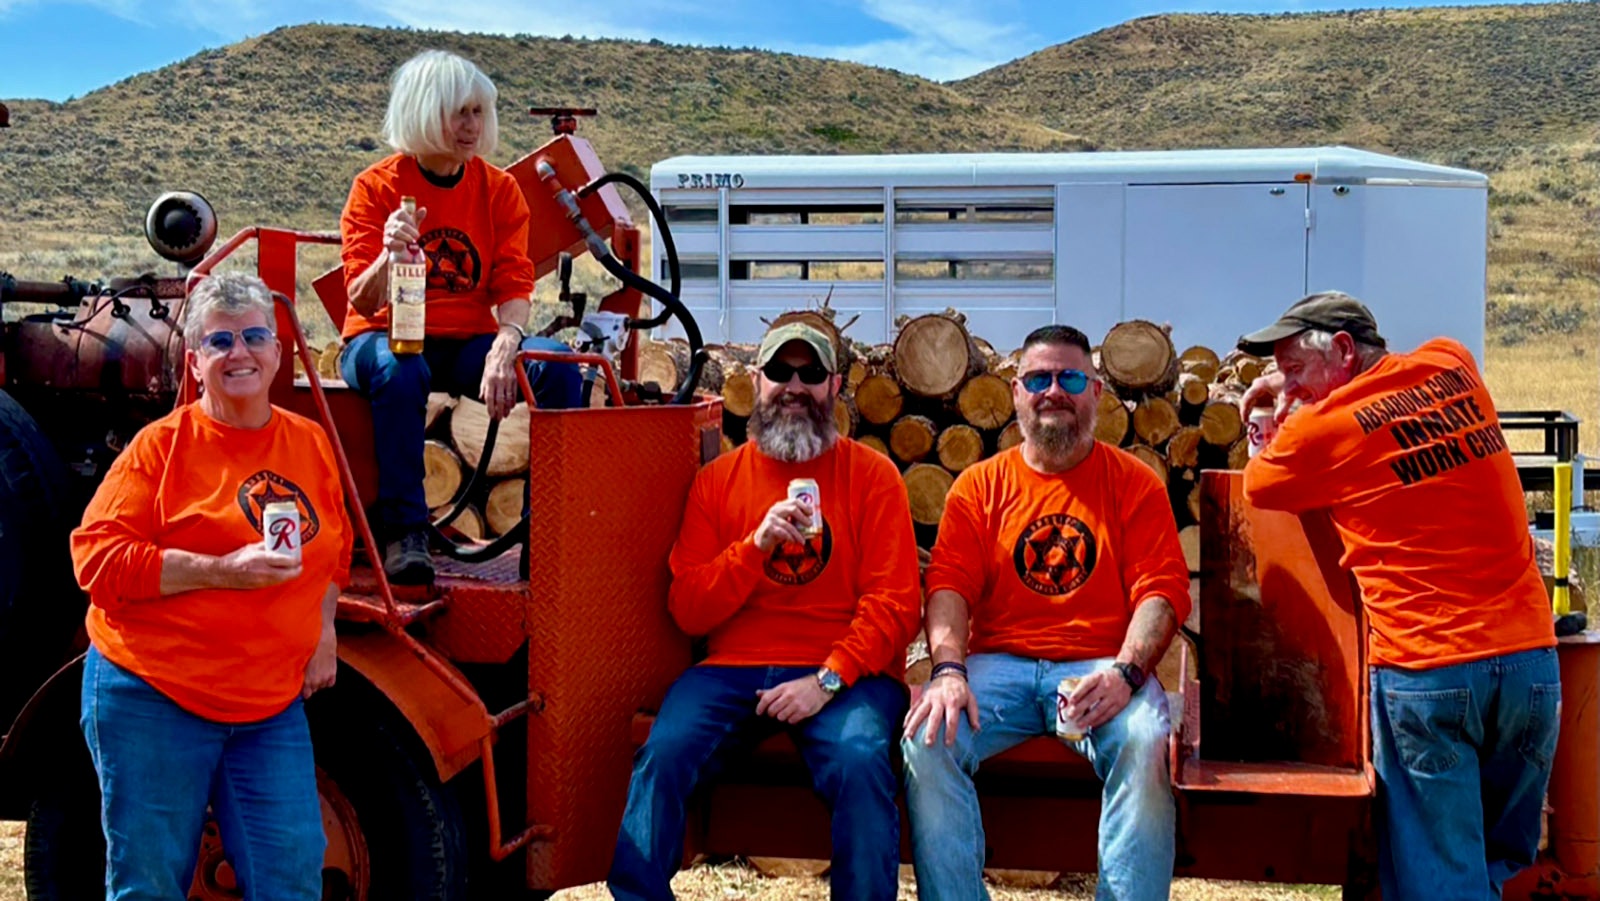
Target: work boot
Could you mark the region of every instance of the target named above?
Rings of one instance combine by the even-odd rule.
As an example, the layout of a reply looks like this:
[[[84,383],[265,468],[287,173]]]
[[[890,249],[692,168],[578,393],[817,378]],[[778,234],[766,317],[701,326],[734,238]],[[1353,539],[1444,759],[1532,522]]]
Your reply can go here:
[[[391,542],[385,547],[384,568],[390,582],[396,585],[428,585],[432,583],[435,575],[426,532],[420,528],[406,533],[399,539]]]

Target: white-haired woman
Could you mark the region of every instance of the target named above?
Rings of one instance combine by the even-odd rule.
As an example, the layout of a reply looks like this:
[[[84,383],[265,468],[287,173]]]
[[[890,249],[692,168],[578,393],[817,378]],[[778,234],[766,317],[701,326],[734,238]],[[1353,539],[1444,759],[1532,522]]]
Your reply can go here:
[[[246,899],[320,899],[324,842],[310,735],[302,698],[333,683],[337,666],[334,615],[340,584],[347,578],[352,536],[332,447],[319,424],[271,405],[267,393],[281,360],[271,296],[259,278],[220,274],[201,281],[189,298],[184,325],[187,367],[202,387],[201,397],[143,428],[114,462],[71,538],[78,580],[91,599],[86,628],[92,644],[85,661],[80,722],[100,780],[109,898],[184,898],[193,877],[208,803]],[[299,515],[280,528],[266,529],[266,506],[292,502]],[[278,547],[290,540],[301,549],[296,560]]]
[[[513,177],[482,159],[497,146],[496,88],[474,64],[454,54],[429,49],[403,64],[395,73],[384,127],[386,139],[397,152],[363,170],[353,183],[341,220],[344,271],[350,306],[344,323],[341,371],[345,381],[370,398],[377,441],[378,495],[368,509],[380,542],[384,542],[383,566],[395,584],[427,584],[434,578],[426,531],[429,512],[423,489],[424,410],[429,391],[480,397],[497,419],[510,411],[519,398],[514,365],[519,348],[567,349],[558,342],[526,335],[535,268],[527,254],[529,209]],[[426,337],[422,354],[393,354],[388,343],[388,253],[419,248],[427,260]],[[575,366],[529,367],[540,408],[576,407],[582,381]],[[415,216],[401,207],[404,196],[416,198]]]

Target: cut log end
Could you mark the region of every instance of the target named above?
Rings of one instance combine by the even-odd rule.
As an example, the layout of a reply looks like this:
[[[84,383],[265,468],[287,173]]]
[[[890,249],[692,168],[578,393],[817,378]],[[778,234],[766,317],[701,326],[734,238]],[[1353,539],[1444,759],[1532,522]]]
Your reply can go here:
[[[445,442],[431,439],[424,442],[423,452],[424,472],[423,486],[426,504],[431,508],[446,504],[455,497],[464,479],[462,459]]]
[[[908,392],[924,397],[941,399],[951,397],[965,380],[984,371],[984,357],[964,325],[954,317],[942,314],[929,314],[909,320],[901,327],[894,344],[894,366],[896,377]]]
[[[893,377],[883,374],[873,374],[866,377],[853,395],[860,417],[873,425],[885,425],[895,420],[900,414],[904,406],[904,399],[900,386]]]
[[[1166,394],[1176,382],[1178,374],[1178,358],[1167,331],[1154,323],[1142,320],[1132,320],[1114,325],[1101,344],[1100,363],[1103,373],[1111,384],[1130,396]]]
[[[937,452],[940,464],[952,472],[959,472],[977,462],[984,456],[984,439],[979,431],[970,425],[958,424],[946,428],[938,435]]]
[[[913,521],[925,525],[937,525],[942,517],[947,494],[955,478],[942,467],[930,464],[913,464],[904,471],[903,476],[909,498]]]
[[[1095,436],[1097,440],[1117,447],[1125,443],[1130,432],[1131,415],[1126,406],[1111,389],[1102,390],[1097,406],[1095,425]]]
[[[963,420],[975,428],[987,430],[1001,428],[1012,416],[1014,411],[1011,387],[1006,380],[994,374],[984,373],[973,377],[962,386],[957,399],[957,408]]]
[[[1137,438],[1143,443],[1153,448],[1166,442],[1181,427],[1178,412],[1174,405],[1164,397],[1148,397],[1137,405],[1133,412],[1133,431]]]
[[[908,415],[896,420],[890,431],[888,445],[895,458],[907,463],[914,463],[923,459],[934,449],[938,429],[931,419],[918,415]]]
[[[996,441],[998,451],[1006,451],[1023,443],[1023,436],[1020,425],[1017,421],[1013,420],[1004,427],[1000,433]]]

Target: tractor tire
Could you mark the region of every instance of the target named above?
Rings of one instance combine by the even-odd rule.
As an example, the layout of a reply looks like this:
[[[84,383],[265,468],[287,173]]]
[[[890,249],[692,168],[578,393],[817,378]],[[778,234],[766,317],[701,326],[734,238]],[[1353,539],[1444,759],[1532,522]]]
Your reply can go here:
[[[313,734],[320,765],[335,788],[354,808],[370,862],[371,886],[365,894],[369,901],[464,901],[467,897],[468,860],[466,831],[454,788],[440,784],[420,748],[411,747],[397,735],[398,726],[360,715],[336,720],[313,716]]]
[[[24,885],[28,901],[74,901],[104,897],[106,847],[99,816],[99,794],[90,770],[88,785],[78,784],[81,780],[72,780],[72,784],[52,786],[49,794],[36,798],[29,811],[24,844]]]
[[[441,785],[389,726],[357,717],[314,736],[325,828],[341,832],[329,837],[331,847],[343,851],[323,869],[324,901],[465,901],[467,894],[467,855],[464,827],[452,788]],[[25,884],[29,901],[68,901],[104,897],[105,844],[100,823],[98,786],[92,769],[73,777],[56,780],[32,803],[24,846]],[[215,899],[243,898],[236,890],[217,889],[209,878],[223,853],[209,822],[201,853],[196,898]],[[360,863],[345,870],[336,864],[352,861]]]
[[[32,417],[6,392],[0,389],[0,732],[4,731],[25,702],[55,669],[70,658],[69,649],[87,605],[73,580],[67,534],[75,523],[66,469]]]

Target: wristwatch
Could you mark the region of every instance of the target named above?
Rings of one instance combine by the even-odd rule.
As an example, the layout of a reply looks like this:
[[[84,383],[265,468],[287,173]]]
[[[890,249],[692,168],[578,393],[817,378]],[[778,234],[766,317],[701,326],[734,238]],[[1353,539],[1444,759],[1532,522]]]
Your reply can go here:
[[[1139,691],[1148,679],[1146,673],[1136,664],[1129,662],[1117,662],[1112,665],[1117,669],[1133,691]]]
[[[836,695],[845,687],[841,676],[829,668],[824,666],[815,674],[821,688],[831,696]]]

